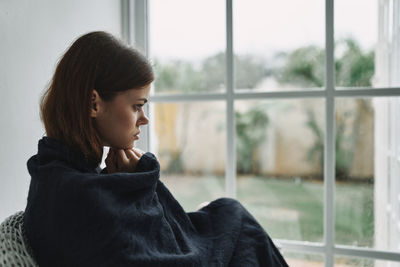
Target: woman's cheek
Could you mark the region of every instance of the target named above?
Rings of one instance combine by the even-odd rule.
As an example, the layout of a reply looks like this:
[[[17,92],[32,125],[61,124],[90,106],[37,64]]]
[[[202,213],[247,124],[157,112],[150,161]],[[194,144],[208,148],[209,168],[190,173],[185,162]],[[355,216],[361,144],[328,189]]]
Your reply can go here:
[[[128,112],[124,112],[119,118],[119,120],[118,120],[121,127],[122,128],[126,129],[130,127],[130,124],[131,116]]]
[[[132,128],[135,128],[137,120],[137,113],[135,113],[131,116],[130,123],[130,124]]]

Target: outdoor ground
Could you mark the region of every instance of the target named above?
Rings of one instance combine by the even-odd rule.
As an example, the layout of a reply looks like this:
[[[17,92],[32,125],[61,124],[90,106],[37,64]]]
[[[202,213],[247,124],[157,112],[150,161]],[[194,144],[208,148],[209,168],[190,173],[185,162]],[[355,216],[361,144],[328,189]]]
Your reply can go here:
[[[244,206],[250,211],[273,238],[320,242],[323,240],[323,183],[319,181],[304,181],[299,178],[295,179],[277,179],[264,177],[244,176],[237,179],[237,197]],[[353,183],[340,182],[336,184],[335,203],[336,213],[335,239],[337,244],[342,244],[373,247],[374,232],[373,197],[373,184]],[[162,180],[187,211],[195,211],[200,203],[213,200],[224,196],[225,184],[223,177],[206,177],[175,175],[164,175]],[[290,260],[310,263],[311,259],[301,256],[291,256]],[[323,266],[316,263],[320,260],[315,260],[315,266]],[[356,265],[349,266],[370,266],[370,265]],[[347,263],[340,266],[348,266]]]

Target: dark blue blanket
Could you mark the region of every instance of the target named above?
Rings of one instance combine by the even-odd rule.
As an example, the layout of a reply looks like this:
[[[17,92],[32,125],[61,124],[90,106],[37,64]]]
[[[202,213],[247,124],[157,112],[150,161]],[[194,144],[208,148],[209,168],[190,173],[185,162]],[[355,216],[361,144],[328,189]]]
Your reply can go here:
[[[264,230],[239,202],[232,199],[222,198],[214,201],[197,212],[186,213],[159,179],[160,169],[158,162],[152,153],[147,153],[139,160],[136,173],[97,173],[96,164],[85,159],[82,153],[72,149],[53,139],[45,137],[39,141],[38,154],[28,160],[28,170],[32,177],[24,220],[27,237],[37,261],[40,267],[71,266],[108,266],[112,267],[127,266],[288,266]]]

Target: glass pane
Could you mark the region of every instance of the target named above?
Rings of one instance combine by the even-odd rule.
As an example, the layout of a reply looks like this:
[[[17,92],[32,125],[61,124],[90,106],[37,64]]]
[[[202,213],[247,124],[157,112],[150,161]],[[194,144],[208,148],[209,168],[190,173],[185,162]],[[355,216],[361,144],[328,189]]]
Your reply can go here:
[[[154,136],[152,145],[161,165],[161,179],[170,190],[175,197],[187,211],[191,211],[196,210],[201,203],[215,200],[216,198],[224,196],[225,181],[226,129],[225,125],[226,115],[225,106],[223,102],[192,102],[188,103],[164,103],[154,104]]]
[[[324,258],[322,255],[318,254],[309,254],[294,252],[288,252],[284,250],[282,252],[283,256],[288,264],[289,266],[302,267],[324,267]]]
[[[225,90],[225,50],[226,44],[225,4],[225,0],[204,0],[200,1],[194,0],[151,0],[149,5],[150,11],[149,28],[150,54],[154,64],[156,79],[154,84],[155,94],[198,93],[221,92]]]
[[[248,101],[239,101],[235,103],[236,128],[237,174],[237,194],[239,199],[257,219],[273,238],[301,240],[308,241],[322,241],[323,235],[323,165],[324,115],[324,101],[320,99],[302,99],[298,100]]]
[[[340,257],[335,257],[335,267],[400,267],[400,263],[398,262],[380,260],[368,259],[364,258],[360,258]]]
[[[324,73],[325,69],[324,62],[325,54],[324,50],[325,38],[324,34],[325,30],[325,0],[309,0],[305,1],[289,0],[273,1],[253,0],[234,1],[233,19],[235,63],[235,85],[237,90],[272,91],[297,90],[307,88],[320,88],[324,86]]]
[[[400,142],[400,98],[347,98],[336,100],[336,173],[335,224],[336,243],[356,246],[369,247],[384,250],[400,251],[400,167],[399,160],[400,152],[399,148]]]
[[[335,56],[336,78],[336,86],[341,87],[381,87],[400,86],[399,70],[400,40],[397,36],[399,32],[400,20],[392,19],[399,16],[400,8],[396,7],[391,0],[377,1],[379,0],[335,0]],[[360,10],[360,12],[353,12],[356,10]]]

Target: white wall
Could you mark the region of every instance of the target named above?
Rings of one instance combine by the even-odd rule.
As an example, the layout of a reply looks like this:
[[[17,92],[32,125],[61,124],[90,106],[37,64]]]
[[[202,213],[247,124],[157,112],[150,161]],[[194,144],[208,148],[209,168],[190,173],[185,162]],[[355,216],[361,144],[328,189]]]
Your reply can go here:
[[[45,133],[39,117],[39,102],[40,96],[51,78],[58,60],[71,43],[79,36],[87,32],[97,30],[105,30],[119,37],[121,30],[121,6],[119,0],[71,0],[65,1],[57,0],[0,0],[0,222],[8,216],[25,208],[27,195],[30,179],[26,166],[26,161],[37,152],[37,142]]]

